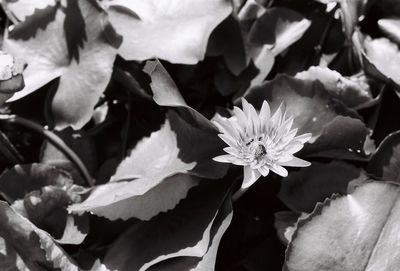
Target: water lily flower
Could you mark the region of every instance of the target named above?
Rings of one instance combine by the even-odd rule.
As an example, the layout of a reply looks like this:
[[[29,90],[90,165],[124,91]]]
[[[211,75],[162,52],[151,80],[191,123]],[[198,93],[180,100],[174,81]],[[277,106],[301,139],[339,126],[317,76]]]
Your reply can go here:
[[[242,98],[242,110],[234,106],[232,118],[220,118],[214,122],[220,131],[219,137],[230,146],[223,149],[227,154],[215,157],[213,160],[220,162],[244,166],[244,177],[242,185],[242,189],[246,189],[252,185],[261,175],[265,177],[271,171],[283,177],[288,176],[288,171],[284,168],[285,166],[296,167],[306,167],[311,164],[307,161],[298,158],[292,155],[302,149],[304,144],[313,136],[309,133],[296,136],[298,129],[292,129],[293,121],[293,117],[288,117],[282,104],[271,117],[269,103],[265,100],[258,114],[252,105]]]

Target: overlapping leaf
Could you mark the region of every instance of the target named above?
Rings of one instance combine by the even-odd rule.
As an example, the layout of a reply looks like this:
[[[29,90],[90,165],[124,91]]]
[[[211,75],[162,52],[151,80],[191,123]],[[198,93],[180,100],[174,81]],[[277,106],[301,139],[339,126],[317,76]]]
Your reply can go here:
[[[197,184],[196,180],[186,175],[178,175],[170,177],[178,173],[190,173],[202,176],[213,177],[221,176],[225,167],[214,163],[214,170],[209,167],[212,157],[214,157],[216,148],[211,148],[214,144],[214,136],[188,124],[175,113],[171,112],[166,122],[160,130],[155,132],[148,138],[143,139],[131,152],[127,158],[121,162],[111,180],[113,182],[97,187],[85,202],[73,206],[69,209],[74,212],[90,211],[94,213],[111,219],[136,217],[142,219],[148,219],[161,212],[172,208],[183,198],[191,187]]]
[[[258,74],[251,82],[251,86],[258,85],[263,81],[270,71],[275,61],[275,57],[281,53],[296,41],[301,38],[310,25],[310,21],[305,18],[300,14],[292,10],[281,7],[266,9],[259,4],[253,1],[247,1],[238,14],[244,34],[245,47],[247,52],[248,59],[252,59],[255,65],[259,70]]]
[[[365,175],[360,169],[343,162],[334,161],[328,164],[314,163],[309,167],[293,173],[284,180],[281,185],[281,189],[279,196],[284,203],[293,210],[299,212],[311,212],[318,202],[322,202],[333,194],[348,194],[350,183],[360,181]]]
[[[16,166],[12,169],[3,173],[0,177],[0,194],[11,203],[13,207],[18,213],[27,218],[38,227],[51,233],[60,243],[73,244],[80,244],[84,239],[88,231],[88,221],[86,216],[79,217],[68,214],[66,209],[69,204],[76,203],[81,201],[85,190],[81,187],[74,185],[72,180],[68,174],[51,166],[40,164],[27,164],[29,165]]]
[[[400,60],[400,55],[398,46],[390,41],[391,40],[385,38],[371,39],[370,37],[366,37],[363,43],[364,48],[363,55],[364,65],[367,73],[380,80],[385,82],[392,83],[397,87],[396,95],[400,95],[398,89],[400,85],[400,77],[397,71],[398,71]]]
[[[0,219],[2,222],[0,225],[0,265],[2,269],[7,268],[7,270],[29,270],[38,271],[46,269],[52,270],[73,271],[79,269],[65,252],[52,238],[48,233],[38,228],[28,220],[14,211],[7,203],[0,201]]]
[[[11,31],[8,39],[4,40],[3,49],[8,52],[25,60],[28,65],[24,72],[24,76],[26,85],[24,89],[13,96],[11,100],[16,100],[33,92],[55,78],[60,77],[59,86],[52,102],[52,108],[58,129],[70,125],[76,128],[80,128],[90,120],[95,105],[106,87],[111,76],[113,64],[116,54],[116,49],[111,46],[107,39],[107,18],[105,12],[100,9],[94,1],[77,1],[69,0],[67,4],[67,8],[74,4],[76,9],[72,14],[80,13],[84,21],[74,20],[65,16],[72,13],[65,14],[59,4],[48,6],[43,9],[36,9],[34,14],[28,17]],[[71,37],[67,31],[70,27],[83,29],[86,37]],[[23,3],[9,6],[11,12],[17,13],[22,9],[23,14],[28,14]],[[75,58],[71,60],[70,55],[70,50]]]
[[[301,72],[296,74],[295,77],[304,80],[319,80],[324,86],[325,90],[329,92],[332,96],[340,100],[345,104],[350,107],[358,107],[368,103],[372,101],[372,95],[366,77],[363,75],[348,77],[343,76],[339,73],[328,68],[324,68],[317,66],[312,66],[306,71]]]
[[[188,2],[176,0],[165,2],[154,0],[147,1],[135,0],[118,0],[116,1],[103,1],[107,8],[112,23],[118,33],[123,36],[123,42],[119,50],[119,54],[127,60],[145,60],[153,58],[161,58],[173,63],[195,64],[204,58],[208,40],[212,30],[228,16],[232,10],[231,1],[223,0],[196,0]]]
[[[368,146],[369,138],[369,132],[363,123],[357,116],[354,111],[350,110],[341,103],[331,97],[322,84],[316,81],[300,80],[284,75],[280,75],[274,79],[250,90],[246,98],[250,102],[260,110],[263,100],[267,100],[271,104],[272,111],[276,110],[281,103],[285,106],[288,114],[294,117],[294,122],[293,127],[298,128],[298,133],[312,133],[312,138],[301,152],[301,155],[317,156],[337,158],[342,157],[348,159],[364,159],[371,151],[363,146]]]
[[[400,25],[400,19],[398,18],[384,18],[386,19],[382,19],[378,20],[378,25],[383,32],[392,40],[398,44],[396,45],[400,45],[400,29],[399,31]]]
[[[377,149],[376,153],[372,156],[368,166],[368,172],[379,178],[380,178],[386,181],[400,182],[400,132],[395,132],[386,137]]]
[[[89,212],[112,219],[122,218],[127,219],[132,217],[147,220],[161,212],[171,209],[182,199],[186,196],[188,190],[197,184],[196,180],[188,176],[175,174],[182,173],[187,173],[207,178],[220,178],[225,174],[227,166],[211,160],[221,152],[222,144],[218,137],[216,128],[201,114],[187,106],[172,80],[159,62],[155,60],[145,67],[152,79],[151,85],[154,95],[154,100],[160,105],[179,108],[179,113],[171,110],[167,116],[167,120],[160,130],[152,133],[149,138],[142,139],[118,167],[110,183],[97,187],[85,202],[70,207],[71,211],[78,213]],[[175,196],[171,197],[172,190]],[[132,208],[122,208],[129,206]]]
[[[320,270],[371,270],[375,269],[386,270],[395,270],[400,262],[398,228],[398,221],[400,213],[399,194],[399,184],[380,182],[372,182],[359,186],[352,194],[341,197],[333,197],[322,204],[319,204],[311,215],[299,221],[291,242],[287,250],[286,262],[283,270],[309,271]]]
[[[104,264],[111,269],[126,270],[146,270],[153,265],[166,260],[178,257],[196,257],[199,263],[194,262],[194,266],[206,266],[213,263],[208,258],[214,254],[212,245],[221,237],[222,233],[218,233],[219,229],[224,230],[230,219],[230,204],[228,196],[228,191],[226,182],[203,181],[200,185],[192,189],[189,193],[186,199],[179,203],[176,208],[165,213],[160,214],[149,221],[145,221],[133,226],[120,236],[108,253],[105,258]],[[212,254],[206,255],[208,251]]]

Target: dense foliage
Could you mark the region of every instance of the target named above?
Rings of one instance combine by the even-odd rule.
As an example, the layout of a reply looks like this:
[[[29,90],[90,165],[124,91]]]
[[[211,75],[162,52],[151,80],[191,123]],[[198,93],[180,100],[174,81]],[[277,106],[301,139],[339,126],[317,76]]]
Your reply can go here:
[[[0,15],[0,220],[0,270],[127,270],[259,271],[264,270],[316,271],[325,270],[396,270],[400,263],[400,120],[400,2],[393,0],[168,0],[3,0]]]

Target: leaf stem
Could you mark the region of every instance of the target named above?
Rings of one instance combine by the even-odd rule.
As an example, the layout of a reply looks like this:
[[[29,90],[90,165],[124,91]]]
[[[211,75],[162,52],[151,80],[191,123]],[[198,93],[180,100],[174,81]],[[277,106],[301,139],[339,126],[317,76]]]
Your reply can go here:
[[[89,186],[94,186],[93,180],[85,166],[79,157],[75,153],[74,151],[67,146],[61,138],[54,133],[46,129],[40,125],[28,119],[14,115],[0,114],[0,121],[5,121],[10,123],[14,123],[25,127],[34,131],[46,138],[52,145],[60,151],[75,165],[77,169]]]
[[[7,137],[4,133],[0,131],[0,152],[12,165],[19,164],[23,163],[24,159]]]

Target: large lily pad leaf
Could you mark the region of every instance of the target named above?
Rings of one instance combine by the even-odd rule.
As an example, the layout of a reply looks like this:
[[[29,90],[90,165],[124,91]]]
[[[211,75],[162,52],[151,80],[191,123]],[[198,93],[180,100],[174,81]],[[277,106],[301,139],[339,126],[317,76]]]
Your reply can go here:
[[[282,7],[273,7],[275,8],[268,9],[255,21],[250,30],[248,38],[250,43],[254,45],[259,45],[266,44],[270,45],[270,50],[274,56],[278,55],[299,39],[300,39],[311,23],[310,21],[305,18],[298,12]]]
[[[368,172],[379,178],[380,178],[386,181],[400,182],[400,130],[391,134],[384,139],[381,143],[376,152],[372,157],[368,165]]]
[[[56,2],[56,0],[39,0],[35,1],[25,0],[18,0],[16,1],[4,1],[3,5],[6,10],[12,13],[12,14],[16,19],[20,21],[24,21],[25,20],[27,16],[29,16],[33,15],[36,9],[43,10],[48,7],[51,6],[55,6]]]
[[[291,211],[281,211],[274,214],[275,219],[274,226],[277,232],[277,234],[280,240],[286,245],[291,241],[292,237],[293,234],[296,228],[296,224],[300,216],[299,214]]]
[[[203,271],[214,270],[215,266],[216,260],[219,244],[225,232],[229,226],[231,222],[232,218],[232,208],[229,196],[219,211],[215,219],[210,232],[210,242],[209,247],[207,251],[203,257],[177,257],[166,260],[152,266],[147,270],[152,271],[167,271],[171,270],[190,271]]]
[[[241,10],[239,14],[243,27],[248,23],[250,14],[257,14],[255,20],[248,29],[248,32],[245,33],[245,41],[248,57],[253,60],[254,64],[259,70],[258,74],[251,82],[251,86],[259,85],[269,73],[272,68],[275,61],[275,57],[281,53],[291,45],[301,38],[305,32],[310,27],[311,22],[295,11],[282,7],[276,7],[269,9],[259,8],[259,4],[254,3],[254,1],[248,1]],[[256,8],[260,10],[257,13],[253,11]]]
[[[72,39],[67,34],[64,28],[67,18],[60,5],[54,6],[55,12],[55,18],[47,24],[43,30],[38,30],[36,35],[26,40],[18,38],[26,32],[31,34],[30,24],[20,23],[14,31],[18,31],[18,35],[13,35],[13,31],[9,33],[9,38],[4,40],[3,50],[25,60],[28,65],[23,74],[25,79],[25,88],[13,96],[10,101],[16,100],[35,91],[55,78],[60,77],[59,86],[52,102],[52,109],[58,129],[71,125],[75,128],[80,128],[90,120],[94,107],[107,85],[111,75],[114,60],[117,52],[104,37],[108,23],[106,13],[97,7],[94,1],[78,1],[78,7],[84,20],[86,39],[82,44],[82,39]],[[37,9],[30,20],[43,20],[42,15],[51,16],[39,12]],[[16,5],[15,12],[23,6]],[[71,50],[75,58],[71,60],[70,55]],[[75,40],[79,44],[71,44]]]
[[[123,41],[118,53],[127,60],[138,60],[140,61],[153,58],[160,58],[173,63],[194,64],[203,59],[204,57],[209,37],[213,29],[227,17],[232,12],[232,6],[229,0],[196,0],[188,2],[176,0],[165,2],[154,0],[147,1],[135,0],[118,0],[114,1],[103,1],[107,8],[112,23],[118,33],[123,36]]]
[[[213,157],[219,152],[219,143],[215,143],[216,139],[214,134],[209,134],[198,128],[191,126],[182,119],[175,112],[171,111],[166,122],[159,131],[154,132],[148,137],[139,142],[126,159],[121,162],[112,178],[110,183],[96,187],[87,200],[81,203],[70,207],[70,211],[81,213],[85,211],[89,211],[97,215],[104,216],[110,219],[137,217],[146,220],[161,212],[171,209],[183,198],[185,198],[187,191],[197,183],[196,179],[184,175],[180,175],[166,179],[178,173],[188,173],[209,178],[217,178],[222,177],[226,170],[225,166],[212,161]],[[120,208],[124,206],[131,206],[128,208]]]
[[[345,104],[350,107],[358,107],[361,105],[368,103],[372,101],[372,95],[368,84],[365,76],[346,77],[337,72],[325,67],[313,66],[306,71],[300,72],[295,75],[295,77],[300,79],[307,80],[317,80],[321,82],[326,90],[334,97],[340,100]]]
[[[88,220],[87,216],[80,217],[68,214],[66,207],[70,204],[81,201],[85,190],[81,187],[74,185],[72,180],[68,174],[51,166],[42,164],[29,164],[25,165],[18,165],[10,170],[4,172],[0,177],[0,193],[12,206],[19,214],[27,218],[38,227],[50,233],[58,242],[68,244],[80,244],[84,239],[88,231]]]
[[[267,82],[260,86],[252,88],[245,98],[258,109],[260,109],[263,101],[267,100],[271,106],[271,110],[275,111],[281,103],[286,107],[287,114],[294,117],[294,122],[293,127],[298,128],[298,134],[308,133],[312,133],[312,137],[308,144],[305,145],[302,151],[302,155],[326,157],[342,157],[346,159],[364,159],[369,153],[364,147],[369,141],[369,132],[365,125],[357,116],[355,112],[349,109],[336,99],[335,99],[326,91],[321,83],[317,81],[301,80],[285,75],[279,75],[273,80]],[[348,128],[352,129],[343,129],[343,127]]]
[[[70,271],[79,270],[75,264],[63,250],[52,238],[48,233],[38,228],[28,220],[14,211],[7,203],[0,201],[0,219],[2,222],[0,225],[0,248],[2,248],[0,254],[0,265],[2,269],[6,267],[11,268],[7,270],[31,270],[36,271],[45,270],[55,270]]]
[[[371,132],[361,120],[339,115],[323,128],[321,136],[314,143],[305,145],[307,146],[299,152],[299,155],[318,157],[325,157],[334,159],[339,157],[344,159],[365,161],[369,155],[375,151],[375,146],[374,141],[370,138]]]
[[[400,262],[398,224],[400,213],[399,195],[400,189],[397,183],[371,182],[360,186],[352,193],[346,196],[340,197],[335,196],[321,204],[319,204],[311,215],[299,221],[291,242],[287,250],[286,261],[284,270],[308,271],[327,270],[396,270]]]
[[[207,178],[217,178],[222,177],[226,174],[227,167],[212,160],[212,155],[222,151],[223,145],[218,136],[218,130],[213,123],[200,113],[187,105],[172,79],[168,73],[158,60],[154,61],[148,61],[144,69],[150,76],[152,81],[150,85],[153,93],[153,98],[156,103],[160,105],[175,109],[179,112],[179,117],[187,124],[179,126],[190,126],[197,129],[198,136],[194,135],[193,139],[202,141],[206,140],[209,144],[203,144],[201,148],[193,148],[193,143],[188,140],[191,137],[183,136],[178,139],[178,143],[182,143],[179,147],[189,150],[193,154],[187,155],[181,154],[182,161],[188,162],[199,161],[199,159],[194,160],[189,156],[201,157],[203,163],[197,163],[192,172],[196,172],[196,174]],[[177,124],[175,131],[181,130]],[[178,136],[182,133],[177,133]]]
[[[207,49],[207,56],[217,56],[222,55],[224,59],[226,66],[234,75],[238,76],[247,66],[246,56],[245,52],[244,43],[239,23],[235,16],[231,15],[220,24],[212,33],[210,37]]]
[[[153,98],[156,103],[162,106],[177,106],[188,107],[184,99],[178,89],[175,83],[158,59],[153,61],[147,61],[144,70],[150,76],[152,81],[150,85],[153,93]]]
[[[399,89],[400,85],[400,77],[398,71],[400,63],[400,55],[398,46],[390,41],[391,40],[385,38],[371,39],[370,37],[366,37],[363,43],[364,49],[363,55],[364,59],[364,64],[366,67],[366,71],[376,78],[386,82],[393,82]],[[399,95],[398,90],[396,93]]]
[[[217,221],[219,210],[224,204],[228,193],[228,189],[226,182],[202,181],[202,184],[192,189],[185,200],[181,201],[173,210],[160,214],[149,221],[145,221],[135,225],[122,234],[112,247],[105,257],[104,263],[109,269],[128,270],[144,270],[162,261],[177,257],[197,257],[201,258],[208,252],[214,234],[212,232],[214,223],[221,225],[221,220]],[[217,230],[220,226],[216,226],[213,230]]]
[[[175,176],[172,180],[167,178],[179,173],[185,173],[211,179],[217,179],[225,176],[227,165],[213,161],[212,158],[220,154],[223,147],[216,128],[210,121],[198,112],[187,105],[170,76],[158,60],[146,63],[145,71],[152,77],[151,88],[153,92],[153,98],[159,105],[174,109],[168,112],[166,121],[159,131],[154,132],[147,138],[142,139],[131,152],[120,164],[111,179],[110,183],[95,188],[91,195],[85,202],[70,207],[70,211],[78,213],[88,212],[114,220],[118,218],[125,219],[135,217],[144,220],[148,220],[159,213],[173,208],[181,199],[185,198],[187,191],[198,182],[190,177]],[[168,194],[174,191],[173,198]],[[125,206],[132,206],[129,208],[121,208]]]
[[[156,184],[150,183],[149,187],[145,187],[143,180],[126,182],[113,182],[96,187],[86,201],[69,206],[69,211],[80,214],[86,212],[90,212],[96,215],[105,217],[111,220],[121,219],[125,220],[134,217],[144,220],[148,220],[159,213],[167,211],[174,208],[187,194],[190,189],[198,184],[198,180],[188,175],[180,174],[164,179],[160,183]]]
[[[386,19],[382,19],[378,20],[378,25],[381,30],[392,40],[398,44],[396,45],[400,45],[400,19],[398,18],[384,18]]]
[[[353,181],[357,181],[358,178],[366,178],[364,173],[359,168],[347,163],[336,161],[334,161],[328,164],[325,164],[314,162],[310,167],[301,169],[300,171],[292,173],[282,182],[279,197],[285,204],[293,210],[299,212],[305,212],[310,213],[318,202],[322,202],[333,194],[347,194],[349,184]]]

